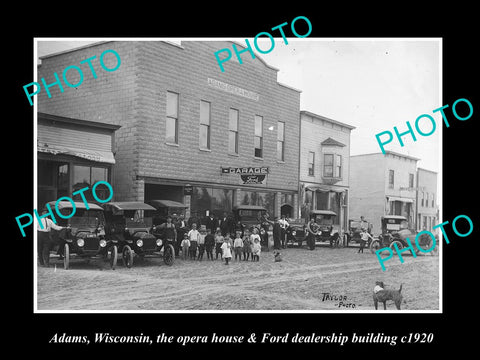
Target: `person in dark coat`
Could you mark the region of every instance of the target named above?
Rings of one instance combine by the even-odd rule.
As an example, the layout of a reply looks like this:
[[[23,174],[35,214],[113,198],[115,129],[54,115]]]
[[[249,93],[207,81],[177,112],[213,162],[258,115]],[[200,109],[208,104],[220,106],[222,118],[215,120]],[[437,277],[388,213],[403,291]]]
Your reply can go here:
[[[187,220],[186,222],[184,216],[185,215],[181,214],[177,220],[174,224],[177,231],[177,239],[175,249],[175,256],[178,257],[179,255],[180,245],[184,237],[184,234],[188,232],[187,224]]]
[[[281,227],[278,221],[278,217],[275,217],[275,221],[273,227],[273,235],[274,245],[274,249],[279,250],[281,245]]]
[[[213,213],[210,212],[210,215],[206,217],[204,226],[205,224],[206,229],[210,229],[210,230],[212,234],[215,233],[216,230],[218,226],[218,221],[215,217]]]
[[[232,218],[229,216],[228,216],[227,212],[223,212],[223,217],[219,220],[218,225],[219,226],[221,230],[222,236],[224,236],[228,233],[233,233],[235,229],[234,230],[234,226]]]

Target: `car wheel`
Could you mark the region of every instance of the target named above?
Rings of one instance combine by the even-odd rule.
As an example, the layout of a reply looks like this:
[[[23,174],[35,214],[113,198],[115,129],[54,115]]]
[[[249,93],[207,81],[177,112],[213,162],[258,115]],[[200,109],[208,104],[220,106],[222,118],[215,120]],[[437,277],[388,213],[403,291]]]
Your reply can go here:
[[[116,245],[113,245],[112,249],[111,247],[110,261],[110,265],[112,270],[115,270],[117,262],[118,254],[118,250]]]
[[[405,247],[404,246],[401,241],[397,240],[393,240],[395,241],[392,241],[389,247],[391,248],[393,252],[396,252],[396,248],[397,248],[399,249],[397,250],[401,250]],[[396,243],[396,247],[395,246]]]
[[[69,269],[69,264],[70,256],[69,245],[66,243],[64,246],[64,269],[67,270]]]
[[[122,252],[122,258],[124,266],[128,267],[126,268],[131,268],[133,265],[133,252],[130,247],[131,246],[125,245]]]
[[[164,263],[169,266],[173,265],[175,257],[174,253],[174,249],[172,245],[170,244],[169,244],[164,247],[164,253],[163,255]]]
[[[373,240],[370,245],[371,254],[372,253],[376,253],[376,251],[380,249],[381,245],[380,241],[378,240]]]

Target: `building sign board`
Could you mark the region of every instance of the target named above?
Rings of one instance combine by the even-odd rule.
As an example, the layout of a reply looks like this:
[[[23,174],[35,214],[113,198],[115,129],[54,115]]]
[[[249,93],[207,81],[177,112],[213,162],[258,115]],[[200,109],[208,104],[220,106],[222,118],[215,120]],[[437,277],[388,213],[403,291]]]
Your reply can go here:
[[[221,81],[210,78],[207,78],[208,85],[215,88],[234,94],[238,96],[244,97],[252,100],[257,101],[259,100],[259,94],[256,93],[252,91],[249,91],[239,87],[225,83]]]

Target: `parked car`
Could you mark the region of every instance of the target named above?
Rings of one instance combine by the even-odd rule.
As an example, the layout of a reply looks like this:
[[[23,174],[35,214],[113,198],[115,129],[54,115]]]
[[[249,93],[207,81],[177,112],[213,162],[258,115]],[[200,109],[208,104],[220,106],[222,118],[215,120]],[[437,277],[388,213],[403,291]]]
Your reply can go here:
[[[57,218],[59,225],[69,227],[58,234],[59,240],[56,245],[57,251],[63,256],[64,268],[69,270],[70,262],[73,254],[77,258],[88,259],[95,257],[101,257],[110,261],[111,268],[115,269],[117,261],[117,254],[118,250],[116,241],[110,241],[105,238],[105,232],[104,227],[105,223],[104,214],[104,210],[99,205],[92,203],[74,202],[75,209],[70,201],[63,201],[57,202],[53,201],[48,203],[52,209],[57,204],[58,211],[65,216],[69,215],[75,210],[75,214],[67,219]]]
[[[339,225],[334,224],[334,220],[337,215],[336,213],[330,210],[312,210],[310,213],[310,217],[315,219],[316,228],[311,230],[317,234],[315,237],[316,242],[329,242],[331,247],[335,247],[340,245],[339,237],[340,229]]]
[[[296,243],[298,247],[302,247],[303,243],[306,239],[307,232],[306,227],[306,223],[304,219],[289,219],[289,225],[286,230],[287,242],[287,247],[293,247]]]
[[[415,246],[415,240],[417,233],[416,231],[408,228],[408,222],[406,217],[397,215],[389,215],[381,217],[381,233],[378,238],[371,242],[370,247],[372,253],[375,253],[379,248],[389,247],[395,251],[394,244],[397,244],[398,250],[408,246],[406,239],[408,237],[411,244]],[[432,245],[432,238],[427,234],[422,234],[417,243],[424,249],[429,249]],[[416,250],[417,254],[419,251],[417,248]]]
[[[178,216],[181,214],[185,215],[185,209],[188,207],[182,203],[176,201],[170,200],[151,200],[146,202],[148,204],[154,207],[155,211],[153,214],[153,225],[160,225],[166,222],[167,216]]]
[[[240,231],[243,233],[245,229],[253,232],[253,228],[258,228],[261,239],[261,245],[268,250],[270,246],[270,240],[272,237],[273,222],[268,219],[268,212],[266,208],[262,206],[252,205],[240,205],[233,208],[233,214],[235,227],[235,231]]]
[[[143,259],[147,255],[159,256],[162,255],[165,264],[172,265],[174,261],[174,256],[173,247],[163,246],[163,240],[152,235],[153,227],[152,218],[155,208],[145,203],[132,201],[133,202],[112,202],[102,205],[105,210],[106,226],[106,239],[116,240],[118,248],[125,266],[129,268],[133,265],[134,255],[136,255]],[[163,253],[160,251],[163,247]]]
[[[362,224],[361,220],[357,220],[351,219],[349,221],[349,229],[347,233],[345,234],[347,239],[346,246],[348,246],[351,242],[354,243],[359,243],[361,239],[361,230]],[[366,223],[366,229],[369,234],[373,236],[373,224],[368,222],[364,222]],[[369,239],[365,247],[369,247],[371,243],[371,239]]]

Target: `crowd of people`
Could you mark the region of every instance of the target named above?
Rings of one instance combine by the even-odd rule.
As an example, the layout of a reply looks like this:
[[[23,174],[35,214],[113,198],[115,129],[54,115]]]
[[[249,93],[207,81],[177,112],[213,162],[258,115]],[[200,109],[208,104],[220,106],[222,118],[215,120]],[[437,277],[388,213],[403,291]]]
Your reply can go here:
[[[223,217],[217,218],[211,214],[202,218],[194,216],[186,220],[182,213],[177,217],[168,216],[165,222],[156,228],[164,232],[164,238],[173,244],[176,258],[181,256],[184,260],[195,260],[202,261],[206,252],[206,260],[214,260],[223,259],[227,265],[232,259],[240,261],[259,261],[262,245],[268,246],[268,228],[273,224],[273,249],[278,250],[286,247],[286,230],[289,225],[285,215],[271,222],[267,217],[260,219],[261,226],[264,230],[262,236],[258,227],[251,229],[246,229],[235,223],[232,216],[224,211]]]

